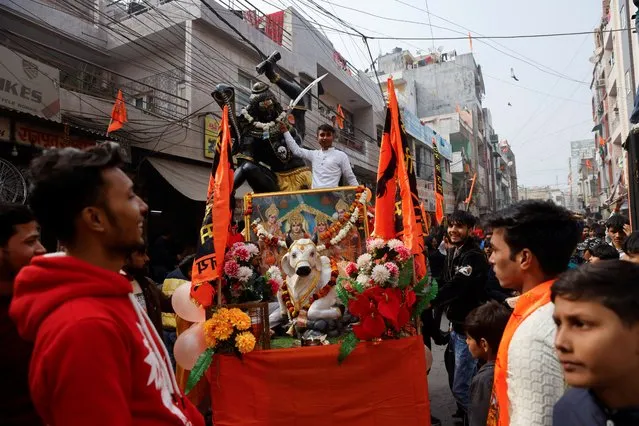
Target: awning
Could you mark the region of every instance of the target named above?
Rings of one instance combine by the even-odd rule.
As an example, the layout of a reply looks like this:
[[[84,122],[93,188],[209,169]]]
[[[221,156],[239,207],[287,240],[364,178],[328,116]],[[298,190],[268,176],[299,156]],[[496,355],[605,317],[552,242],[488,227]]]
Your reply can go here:
[[[189,199],[202,202],[206,201],[209,180],[211,171],[210,167],[202,166],[175,161],[162,158],[148,158],[148,160],[164,179],[178,191]],[[242,199],[246,193],[252,192],[250,187],[245,183],[236,190],[235,198]]]
[[[190,164],[159,158],[148,158],[148,160],[164,179],[178,191],[189,199],[197,201],[206,201],[209,180],[211,171],[210,167],[199,166],[194,164]]]

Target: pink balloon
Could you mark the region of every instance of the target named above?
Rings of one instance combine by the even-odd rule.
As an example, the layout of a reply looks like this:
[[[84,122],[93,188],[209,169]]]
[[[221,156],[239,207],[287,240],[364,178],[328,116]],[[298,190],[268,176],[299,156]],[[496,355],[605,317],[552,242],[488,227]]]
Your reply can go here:
[[[196,305],[191,299],[190,295],[191,283],[186,283],[179,286],[174,292],[172,298],[172,305],[176,314],[183,319],[190,322],[197,323],[205,321],[205,310],[201,307]]]
[[[204,336],[203,323],[196,323],[179,335],[174,345],[174,354],[176,362],[183,368],[186,370],[191,370],[199,357],[206,349],[206,345]]]

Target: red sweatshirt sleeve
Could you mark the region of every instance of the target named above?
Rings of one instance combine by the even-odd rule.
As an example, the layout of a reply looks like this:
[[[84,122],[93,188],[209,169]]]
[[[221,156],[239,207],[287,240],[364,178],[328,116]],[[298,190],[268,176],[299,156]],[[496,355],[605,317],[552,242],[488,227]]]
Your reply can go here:
[[[110,426],[114,425],[125,426],[133,424],[129,403],[130,397],[130,379],[129,350],[124,339],[126,334],[118,330],[116,325],[106,319],[88,318],[70,324],[59,333],[48,351],[47,380],[49,395],[48,407],[53,425],[74,426]]]

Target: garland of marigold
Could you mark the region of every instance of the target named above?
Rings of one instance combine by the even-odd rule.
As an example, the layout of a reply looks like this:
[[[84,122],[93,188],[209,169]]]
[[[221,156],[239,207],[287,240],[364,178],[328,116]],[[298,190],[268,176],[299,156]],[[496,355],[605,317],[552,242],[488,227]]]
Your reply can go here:
[[[306,310],[310,309],[311,304],[317,300],[325,297],[336,284],[339,273],[337,262],[331,258],[331,275],[327,284],[318,291],[311,295],[308,302],[302,306],[302,309]],[[291,298],[287,285],[286,278],[281,286],[282,294],[282,299],[288,312],[290,319],[294,319],[299,315],[299,311],[297,311]]]
[[[326,248],[330,248],[334,244],[331,244],[330,240],[337,235],[342,228],[349,222],[352,214],[355,209],[358,208],[360,212],[364,211],[364,205],[359,201],[360,197],[365,190],[365,187],[360,185],[356,190],[355,194],[355,198],[353,202],[349,208],[349,211],[344,214],[343,218],[336,221],[324,232],[320,234],[320,240],[322,241]]]

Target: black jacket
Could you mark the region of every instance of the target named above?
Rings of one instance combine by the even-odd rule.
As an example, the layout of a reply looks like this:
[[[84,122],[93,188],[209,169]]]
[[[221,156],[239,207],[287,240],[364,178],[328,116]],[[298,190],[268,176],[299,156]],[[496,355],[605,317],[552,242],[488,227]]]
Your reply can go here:
[[[553,416],[553,424],[564,426],[605,426],[612,424],[615,426],[634,426],[639,425],[639,407],[617,410],[610,410],[604,407],[591,392],[585,389],[580,389],[574,388],[567,391],[554,407]]]
[[[464,333],[463,325],[469,312],[488,300],[486,289],[488,263],[484,254],[474,241],[469,238],[462,247],[449,249],[440,284],[439,293],[431,305],[435,307],[446,307],[446,314],[456,332]]]

